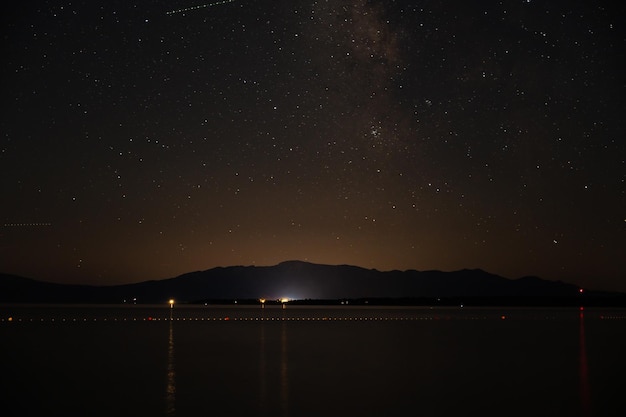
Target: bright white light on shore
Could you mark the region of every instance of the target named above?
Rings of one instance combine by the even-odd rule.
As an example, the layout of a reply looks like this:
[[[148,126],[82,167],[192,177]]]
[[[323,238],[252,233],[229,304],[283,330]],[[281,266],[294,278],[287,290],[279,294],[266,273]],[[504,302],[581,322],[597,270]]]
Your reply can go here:
[[[175,300],[174,299],[170,299],[169,302],[170,308],[173,308],[173,306],[175,302]]]
[[[289,301],[289,299],[287,298],[281,298],[280,301],[281,303],[285,303]]]
[[[262,298],[258,300],[261,302],[259,303],[264,304],[266,300]]]

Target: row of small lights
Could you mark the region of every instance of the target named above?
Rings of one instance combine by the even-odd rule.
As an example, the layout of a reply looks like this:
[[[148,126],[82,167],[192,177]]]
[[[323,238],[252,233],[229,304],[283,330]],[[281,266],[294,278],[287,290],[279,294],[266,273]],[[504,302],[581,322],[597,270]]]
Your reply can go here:
[[[244,318],[233,318],[234,321],[332,321],[403,321],[426,320],[450,320],[451,316],[442,318],[438,317],[375,317],[322,317],[274,317],[268,318],[262,317]],[[119,320],[115,318],[111,321],[160,321],[161,318],[148,317],[139,319],[135,318],[130,319],[124,318]],[[170,318],[163,318],[164,321],[205,321],[205,318],[173,318],[170,314]],[[81,320],[74,318],[70,320],[63,318],[61,322],[71,321],[76,322],[98,321],[97,318],[90,319],[84,318]],[[206,318],[206,321],[229,321],[230,317],[214,317],[212,318]],[[600,316],[601,319],[612,319],[617,320],[622,319],[626,319],[626,316]],[[463,317],[459,319],[470,320],[486,320],[488,317]],[[282,305],[283,310],[289,298],[282,298],[278,300]],[[14,321],[12,316],[5,319],[0,317],[0,322],[10,322]],[[172,311],[175,304],[175,299],[169,299],[168,303]],[[264,309],[266,299],[258,299]],[[507,315],[501,315],[499,319],[503,320],[507,319]],[[42,318],[39,322],[44,322],[47,320]],[[55,322],[54,317],[48,321]],[[105,318],[100,321],[109,321]],[[34,322],[32,318],[27,321]],[[582,288],[578,292],[583,293]],[[583,312],[583,306],[579,309]],[[20,318],[18,322],[24,321]],[[548,319],[551,317],[546,317],[543,319]]]
[[[58,319],[54,318],[46,319],[26,319],[9,317],[7,318],[0,318],[0,322],[51,322],[55,323],[60,322],[100,322],[130,322],[163,321],[269,321],[373,321],[416,321],[461,320],[489,320],[490,318],[484,316],[462,317],[355,317],[237,317],[231,318],[227,316],[225,317],[191,317],[161,318],[157,317],[131,318],[99,318],[84,318],[80,319],[74,318],[69,319],[65,318]],[[626,316],[602,316],[598,317],[603,320],[625,320]],[[502,315],[503,316],[491,318],[503,320],[509,319],[509,317]],[[550,319],[549,316],[543,319]]]
[[[116,318],[110,319],[104,318],[100,319],[96,318],[88,319],[89,318],[77,319],[76,318],[68,319],[64,318],[60,319],[51,318],[47,319],[42,318],[38,320],[33,318],[27,319],[18,318],[14,320],[12,316],[6,319],[2,318],[0,321],[35,322],[85,322],[108,321],[120,322],[153,321],[225,321],[233,320],[234,321],[404,321],[427,320],[438,320],[441,318],[425,317],[266,317],[247,317],[231,318],[227,316],[226,317],[178,318],[159,318],[155,317],[139,318],[124,318],[120,319]],[[488,317],[467,317],[463,320],[486,320]],[[502,315],[502,319],[507,318]],[[444,318],[449,320],[451,318]]]

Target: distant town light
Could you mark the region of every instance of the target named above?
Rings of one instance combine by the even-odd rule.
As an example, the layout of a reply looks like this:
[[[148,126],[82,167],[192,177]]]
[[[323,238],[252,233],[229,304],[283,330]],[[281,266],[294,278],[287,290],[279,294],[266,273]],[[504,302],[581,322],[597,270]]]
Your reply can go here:
[[[175,300],[174,299],[170,299],[169,302],[170,308],[173,308],[173,306],[175,302]]]
[[[281,298],[280,301],[282,303],[286,303],[290,300],[287,298]]]

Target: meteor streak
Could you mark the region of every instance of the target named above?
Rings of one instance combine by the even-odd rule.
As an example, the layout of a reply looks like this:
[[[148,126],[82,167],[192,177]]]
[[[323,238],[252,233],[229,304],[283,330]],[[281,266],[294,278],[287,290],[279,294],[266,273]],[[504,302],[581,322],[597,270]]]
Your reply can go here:
[[[49,223],[39,222],[41,223],[6,223],[2,226],[5,227],[45,227],[50,226],[53,224]]]
[[[170,11],[166,12],[166,15],[170,15],[183,12],[196,10],[225,4],[234,2],[236,0],[225,0],[221,1],[199,5],[191,7],[180,9]]]

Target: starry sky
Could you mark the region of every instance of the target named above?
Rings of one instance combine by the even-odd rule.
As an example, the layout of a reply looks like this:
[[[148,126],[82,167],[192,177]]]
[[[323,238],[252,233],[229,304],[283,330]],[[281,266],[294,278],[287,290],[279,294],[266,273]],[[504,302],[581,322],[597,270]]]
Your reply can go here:
[[[55,282],[106,285],[167,278],[191,271],[234,265],[272,265],[294,259],[327,264],[350,264],[379,270],[480,268],[511,278],[532,275],[568,281],[589,288],[626,291],[625,15],[618,1],[550,1],[236,0],[226,1],[36,0],[5,5],[2,15],[2,113],[0,117],[0,271]]]

